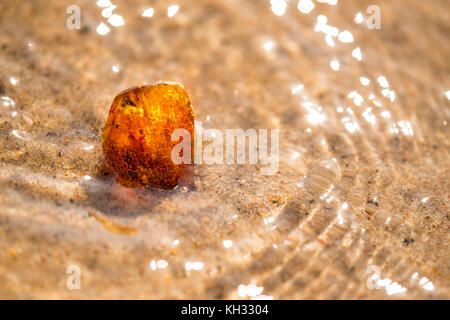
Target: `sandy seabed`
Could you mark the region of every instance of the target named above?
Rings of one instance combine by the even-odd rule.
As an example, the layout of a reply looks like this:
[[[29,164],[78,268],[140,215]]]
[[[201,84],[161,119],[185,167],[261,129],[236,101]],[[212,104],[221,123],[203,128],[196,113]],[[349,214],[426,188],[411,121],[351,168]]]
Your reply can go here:
[[[127,298],[150,299],[182,298],[365,299],[377,298],[424,299],[450,298],[449,208],[450,186],[450,102],[445,93],[450,89],[450,4],[447,0],[413,1],[375,1],[380,8],[381,30],[367,28],[367,9],[374,1],[346,0],[333,5],[316,2],[311,13],[301,13],[295,1],[260,1],[216,0],[176,1],[178,8],[166,1],[114,1],[116,17],[108,21],[95,1],[1,0],[0,11],[0,298]],[[259,165],[197,165],[194,169],[194,187],[168,192],[150,189],[128,189],[120,186],[104,167],[100,141],[103,125],[114,96],[125,88],[166,79],[182,83],[193,101],[195,116],[207,128],[279,128],[280,158],[278,174],[263,177]],[[76,4],[81,9],[81,29],[66,28],[67,7]],[[81,273],[80,290],[70,290],[67,285],[74,265]],[[150,5],[154,10],[151,17],[141,15]]]

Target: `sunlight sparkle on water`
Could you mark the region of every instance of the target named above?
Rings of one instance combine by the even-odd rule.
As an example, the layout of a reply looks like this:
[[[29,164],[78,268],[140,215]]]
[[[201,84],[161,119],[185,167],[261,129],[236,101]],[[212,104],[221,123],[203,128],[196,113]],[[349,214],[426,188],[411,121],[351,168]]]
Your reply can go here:
[[[335,42],[333,38],[330,34],[328,34],[325,36],[325,40],[328,45],[332,47],[336,46],[335,45]]]
[[[185,267],[185,269],[189,271],[191,270],[198,271],[202,269],[203,269],[204,265],[202,262],[186,262]]]
[[[386,78],[387,77],[382,76],[379,76],[377,79],[377,81],[381,87],[386,88],[390,87],[389,86],[389,84]]]
[[[142,14],[143,17],[152,17],[154,14],[154,9],[152,8],[148,8],[144,10]]]
[[[310,0],[299,0],[298,5],[298,9],[301,13],[308,14],[313,10],[315,6],[313,2]]]
[[[339,35],[339,29],[335,27],[326,24],[328,20],[327,17],[323,15],[319,15],[317,18],[317,22],[314,29],[317,32],[322,32],[326,34],[331,36],[336,37]]]
[[[227,249],[231,247],[233,244],[232,240],[223,240],[223,242],[222,242],[224,247]]]
[[[10,98],[6,96],[4,96],[1,98],[3,106],[7,107],[14,106],[15,104],[15,102]]]
[[[434,286],[432,282],[427,278],[426,277],[422,277],[419,282],[419,286],[420,284],[424,289],[428,291],[432,291],[434,290]]]
[[[281,16],[285,14],[287,6],[287,1],[285,0],[271,0],[270,2],[273,13],[278,16]]]
[[[360,12],[358,12],[355,17],[354,22],[355,20],[355,23],[359,24],[363,22],[364,20],[363,14]]]
[[[261,295],[261,292],[262,294],[264,288],[263,287],[259,287],[255,285],[251,284],[247,285],[242,284],[238,286],[238,295],[243,298],[246,297],[255,297]]]
[[[110,32],[110,28],[104,23],[102,23],[104,22],[100,23],[96,29],[96,32],[101,35],[105,35]]]
[[[335,60],[333,60],[330,62],[330,66],[333,71],[338,71],[340,69],[340,65],[339,61]]]
[[[331,5],[336,5],[338,2],[338,0],[317,0],[317,2],[321,3],[325,3]]]
[[[342,42],[343,43],[350,43],[354,41],[354,40],[353,36],[351,32],[347,30],[343,30],[345,31],[340,32],[338,36],[338,40]]]
[[[101,7],[107,7],[111,6],[111,4],[110,0],[98,0],[97,3],[98,6]]]
[[[354,99],[353,100],[354,104],[358,106],[361,106],[363,101],[364,101],[363,97],[357,92],[355,91],[353,91],[348,94],[348,98]]]
[[[450,90],[449,90],[445,92],[445,94],[448,100],[450,100]]]
[[[273,41],[269,41],[265,42],[262,46],[266,51],[270,51],[274,48],[275,44]]]
[[[376,118],[374,114],[373,115],[372,110],[370,107],[366,109],[362,114],[366,121],[372,124],[372,125],[375,124],[376,120]]]
[[[359,126],[355,121],[349,120],[351,119],[347,117],[340,120],[342,121],[344,125],[346,130],[350,133],[354,133],[357,130],[359,130]]]
[[[112,11],[116,8],[118,7],[114,5],[112,5],[108,7],[104,9],[103,8],[101,15],[106,18],[107,18],[111,17],[112,13]]]
[[[293,95],[304,89],[304,85],[302,84],[296,84],[298,85],[293,85],[291,88],[291,94]]]
[[[390,112],[388,111],[384,111],[379,114],[384,118],[391,118]]]
[[[352,52],[352,56],[359,61],[363,60],[362,59],[362,53],[360,48],[359,47],[355,48]]]
[[[326,118],[326,116],[323,111],[322,107],[318,106],[317,106],[311,102],[305,102],[301,105],[308,111],[307,120],[308,122],[314,125],[320,124],[324,122]]]
[[[179,10],[179,5],[172,5],[168,7],[167,13],[168,17],[172,17],[176,15]]]
[[[108,20],[108,21],[112,26],[117,27],[123,26],[125,23],[125,22],[122,16],[117,14],[113,14]]]
[[[364,77],[360,77],[360,81],[363,86],[368,86],[370,84],[370,80],[368,78]]]

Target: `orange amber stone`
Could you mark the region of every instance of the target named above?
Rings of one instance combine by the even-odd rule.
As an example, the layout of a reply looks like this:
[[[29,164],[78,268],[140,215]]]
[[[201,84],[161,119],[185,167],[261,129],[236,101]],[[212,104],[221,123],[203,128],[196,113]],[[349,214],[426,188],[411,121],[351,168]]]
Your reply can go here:
[[[186,170],[186,164],[175,164],[171,157],[173,147],[180,141],[172,141],[171,136],[176,129],[185,129],[190,133],[191,141],[191,164],[193,159],[194,123],[193,109],[189,97],[181,85],[173,83],[158,83],[151,85],[131,88],[118,94],[113,101],[105,126],[102,137],[102,144],[104,156],[108,164],[116,170],[119,176],[118,181],[122,184],[129,187],[145,186],[166,189],[172,189],[176,187]]]

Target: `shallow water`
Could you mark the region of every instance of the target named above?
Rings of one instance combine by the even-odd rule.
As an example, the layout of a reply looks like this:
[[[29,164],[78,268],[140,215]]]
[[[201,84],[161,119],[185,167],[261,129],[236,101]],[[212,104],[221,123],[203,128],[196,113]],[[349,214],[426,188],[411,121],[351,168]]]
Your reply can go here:
[[[108,12],[94,1],[4,1],[0,2],[0,228],[0,298],[314,298],[449,298],[450,281],[449,226],[450,169],[448,124],[450,120],[449,1],[376,1],[381,13],[381,30],[370,30],[364,18],[372,1],[346,0],[333,4],[313,2],[316,6],[308,13],[299,12],[296,1],[244,1],[232,0],[152,1],[153,16],[146,1],[113,1],[115,17],[108,22]],[[278,128],[280,132],[280,163],[277,175],[262,176],[258,165],[197,165],[194,169],[194,187],[168,191],[122,188],[104,166],[100,142],[103,125],[114,96],[128,87],[167,79],[182,83],[193,101],[196,120],[202,121],[205,128]],[[81,8],[81,30],[66,28],[67,6],[75,4]],[[67,267],[77,265],[81,272],[81,290],[67,289]]]

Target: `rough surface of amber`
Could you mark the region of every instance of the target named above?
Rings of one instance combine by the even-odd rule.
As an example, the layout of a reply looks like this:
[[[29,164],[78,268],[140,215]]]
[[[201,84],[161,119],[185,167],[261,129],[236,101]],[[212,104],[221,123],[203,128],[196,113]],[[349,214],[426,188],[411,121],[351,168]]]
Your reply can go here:
[[[189,97],[181,85],[173,83],[158,83],[151,85],[131,88],[118,94],[113,101],[104,129],[102,137],[102,144],[104,156],[108,164],[116,170],[119,176],[118,181],[122,184],[129,187],[145,186],[166,189],[172,189],[176,187],[186,170],[186,164],[175,164],[171,157],[173,147],[180,141],[171,141],[171,136],[175,129],[185,129],[189,131],[191,138],[191,160],[193,156],[194,126],[193,110]]]

